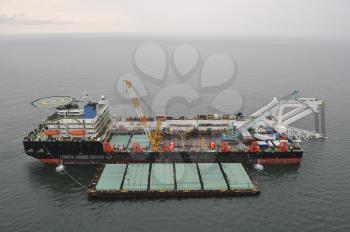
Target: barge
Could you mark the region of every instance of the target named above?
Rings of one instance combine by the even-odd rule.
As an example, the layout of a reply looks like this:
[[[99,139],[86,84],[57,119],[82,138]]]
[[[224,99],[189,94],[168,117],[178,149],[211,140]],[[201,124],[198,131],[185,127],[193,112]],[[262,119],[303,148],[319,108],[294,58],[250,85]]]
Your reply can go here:
[[[129,164],[107,164],[98,170],[88,189],[88,196],[96,198],[116,198],[120,199],[131,198],[160,198],[205,197],[251,196],[259,195],[261,193],[252,182],[240,163],[145,163],[141,164],[137,163],[131,163]]]

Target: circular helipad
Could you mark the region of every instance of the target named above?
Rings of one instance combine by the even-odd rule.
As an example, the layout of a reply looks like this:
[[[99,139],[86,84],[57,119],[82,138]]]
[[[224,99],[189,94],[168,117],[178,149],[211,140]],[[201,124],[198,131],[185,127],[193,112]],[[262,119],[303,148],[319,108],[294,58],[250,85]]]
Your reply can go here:
[[[31,103],[33,106],[41,108],[53,108],[61,105],[65,105],[71,103],[73,100],[73,98],[68,96],[52,96],[48,97],[40,98]]]

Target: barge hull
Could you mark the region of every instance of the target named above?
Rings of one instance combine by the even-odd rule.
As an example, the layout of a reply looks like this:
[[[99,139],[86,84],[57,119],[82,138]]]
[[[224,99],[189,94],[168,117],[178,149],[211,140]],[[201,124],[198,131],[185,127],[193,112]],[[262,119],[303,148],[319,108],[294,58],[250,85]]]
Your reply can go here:
[[[138,164],[106,164],[103,168],[99,168],[88,190],[89,197],[116,198],[123,199],[127,198],[131,199],[140,198],[179,198],[218,197],[243,196],[251,196],[258,195],[260,192],[252,182],[242,165],[239,163],[198,163],[192,164],[168,163],[162,164],[158,163],[154,164],[150,163]],[[182,187],[178,189],[179,182]],[[184,170],[188,170],[185,172],[180,172]]]
[[[89,191],[88,194],[89,197],[98,198],[103,198],[126,199],[134,199],[136,198],[141,199],[141,198],[145,199],[158,198],[207,198],[214,197],[218,198],[223,197],[236,197],[240,196],[241,197],[256,196],[260,194],[260,189],[255,191],[222,191],[224,192],[218,191],[184,191],[162,192],[157,191],[153,192],[101,192]]]

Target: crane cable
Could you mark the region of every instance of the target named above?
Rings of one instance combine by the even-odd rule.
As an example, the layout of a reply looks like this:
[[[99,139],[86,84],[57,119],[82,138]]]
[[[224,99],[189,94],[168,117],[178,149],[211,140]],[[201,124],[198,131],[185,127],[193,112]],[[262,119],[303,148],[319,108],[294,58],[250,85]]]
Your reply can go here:
[[[65,169],[62,170],[75,182],[79,185],[86,190],[88,190],[88,187],[84,185],[75,178]],[[51,154],[44,144],[42,144],[43,147],[47,152],[50,156],[55,162],[57,165],[58,167],[59,163]]]

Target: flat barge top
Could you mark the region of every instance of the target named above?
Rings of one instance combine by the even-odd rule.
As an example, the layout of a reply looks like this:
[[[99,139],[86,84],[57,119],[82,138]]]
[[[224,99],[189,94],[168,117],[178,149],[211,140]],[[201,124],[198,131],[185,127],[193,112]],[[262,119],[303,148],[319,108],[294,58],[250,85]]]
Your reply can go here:
[[[213,197],[236,196],[249,196],[258,195],[260,192],[252,182],[242,165],[239,163],[131,163],[127,164],[107,164],[103,167],[99,168],[89,188],[88,193],[89,197],[126,198],[141,198],[194,197]]]

